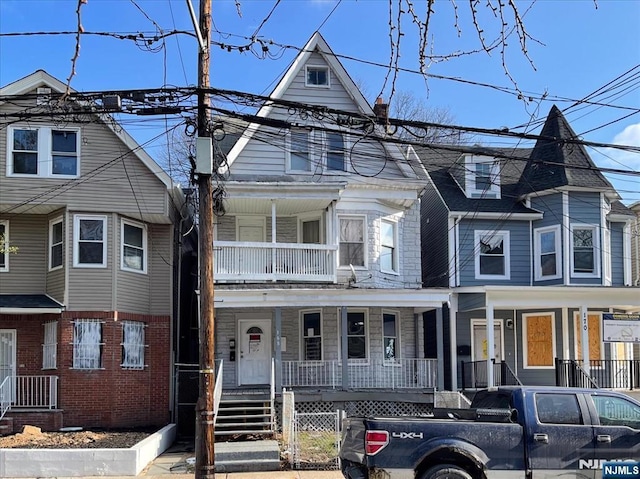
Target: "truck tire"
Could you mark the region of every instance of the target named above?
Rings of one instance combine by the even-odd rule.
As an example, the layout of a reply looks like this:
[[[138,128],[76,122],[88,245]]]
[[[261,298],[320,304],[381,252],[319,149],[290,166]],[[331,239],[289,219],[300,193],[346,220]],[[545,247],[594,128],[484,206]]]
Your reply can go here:
[[[421,479],[473,479],[471,475],[466,471],[458,466],[447,464],[442,464],[431,467],[419,478]]]

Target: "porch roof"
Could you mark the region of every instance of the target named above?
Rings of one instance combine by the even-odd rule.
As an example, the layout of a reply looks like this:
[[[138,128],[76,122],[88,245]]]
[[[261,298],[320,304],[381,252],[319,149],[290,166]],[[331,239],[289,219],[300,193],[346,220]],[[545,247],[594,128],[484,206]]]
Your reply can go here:
[[[47,295],[43,294],[0,294],[0,314],[45,314],[49,313],[56,314],[60,314],[65,309],[64,305],[58,302]]]
[[[619,309],[628,312],[640,312],[640,287],[573,286],[533,286],[524,288],[520,286],[481,286],[456,288],[455,293],[485,294],[485,305],[491,305],[495,308],[535,309],[540,308],[579,308],[583,306],[594,309],[605,308]]]
[[[418,313],[442,307],[443,303],[449,302],[449,289],[404,289],[384,288],[372,289],[346,288],[336,289],[296,288],[286,289],[282,288],[238,289],[223,289],[217,288],[215,294],[215,309],[263,307],[337,307],[341,306],[354,307],[375,307],[396,308],[403,307],[414,308],[414,312]]]

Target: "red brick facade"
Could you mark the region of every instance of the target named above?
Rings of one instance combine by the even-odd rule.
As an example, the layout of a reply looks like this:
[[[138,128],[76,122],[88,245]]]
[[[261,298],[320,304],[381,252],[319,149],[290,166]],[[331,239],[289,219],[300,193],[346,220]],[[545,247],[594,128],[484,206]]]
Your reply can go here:
[[[21,376],[36,376],[47,375],[58,376],[58,408],[62,413],[62,422],[46,413],[31,413],[27,421],[21,413],[19,423],[30,423],[48,430],[66,426],[117,428],[144,426],[163,426],[170,421],[170,336],[171,320],[169,316],[153,316],[115,312],[67,311],[60,315],[50,314],[21,316],[17,315],[0,315],[2,329],[15,329],[17,336],[16,375]],[[77,319],[96,319],[102,321],[102,368],[94,370],[73,369],[73,322]],[[122,320],[139,321],[145,324],[145,333],[144,370],[125,369],[121,367],[123,333]],[[58,320],[57,369],[42,370],[44,330],[44,322]]]

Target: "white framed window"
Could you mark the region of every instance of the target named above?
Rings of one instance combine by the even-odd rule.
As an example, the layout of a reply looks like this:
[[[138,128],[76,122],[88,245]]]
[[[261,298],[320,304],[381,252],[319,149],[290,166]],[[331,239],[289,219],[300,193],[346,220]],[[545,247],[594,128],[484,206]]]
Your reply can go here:
[[[527,369],[555,369],[554,358],[557,358],[556,347],[555,314],[552,312],[542,312],[538,313],[523,314],[522,319],[523,367]]]
[[[599,277],[599,263],[597,253],[599,250],[599,240],[596,226],[592,225],[573,224],[570,226],[571,232],[571,269],[573,277]]]
[[[500,162],[496,158],[473,155],[466,155],[464,159],[465,171],[465,188],[466,196],[470,198],[500,198]]]
[[[510,279],[510,235],[508,231],[488,231],[476,230],[474,234],[475,240],[475,273],[476,279],[495,279],[506,280]]]
[[[611,231],[607,224],[607,227],[603,229],[603,246],[602,250],[603,254],[603,268],[605,284],[606,286],[610,286],[612,283],[612,261],[611,238]]]
[[[305,361],[319,361],[323,359],[322,332],[322,314],[320,310],[312,310],[308,311],[301,311],[300,314],[301,349],[300,354],[301,359]]]
[[[396,312],[383,310],[382,313],[383,347],[383,356],[385,361],[393,361],[400,358],[400,344],[399,321],[399,314]]]
[[[106,267],[107,248],[107,217],[95,215],[74,215],[74,230],[73,261],[74,267],[98,268],[102,268]]]
[[[10,126],[8,130],[7,155],[7,176],[34,177],[47,177],[78,178],[80,170],[80,129],[50,127]]]
[[[104,343],[102,341],[102,322],[90,319],[79,319],[74,322],[73,341],[73,369],[102,369],[102,355]]]
[[[357,216],[341,216],[339,219],[339,267],[346,267],[352,266],[362,268],[366,268],[365,231],[366,218]]]
[[[329,67],[327,66],[305,65],[305,86],[310,87],[319,87],[330,88],[330,78]]]
[[[44,323],[44,341],[42,346],[43,350],[43,358],[42,369],[56,369],[57,365],[57,339],[58,321],[49,321]]]
[[[561,251],[561,229],[560,225],[550,226],[551,227],[538,228],[534,230],[534,255],[535,279],[539,281],[544,280],[556,279],[561,277],[562,256]]]
[[[397,274],[399,270],[398,267],[398,250],[397,246],[398,242],[397,225],[398,223],[386,220],[381,220],[380,231],[381,240],[380,267],[382,272]]]
[[[368,322],[368,310],[364,309],[353,309],[349,308],[347,312],[347,354],[348,359],[369,359]],[[340,354],[342,350],[341,317],[340,310],[338,310],[338,323]]]
[[[347,170],[347,156],[346,139],[344,134],[339,132],[326,132],[325,136],[326,140],[326,167],[329,172],[343,172]]]
[[[288,137],[289,141],[288,156],[288,170],[292,172],[303,173],[312,173],[312,158],[311,139],[313,135],[313,131],[306,129],[292,129],[289,133]]]
[[[49,221],[49,271],[61,268],[63,264],[63,222],[62,217],[53,219]]]
[[[9,230],[9,222],[6,220],[0,220],[0,272],[4,272],[9,271],[9,255],[8,248],[10,247]]]
[[[121,223],[121,270],[143,273],[147,273],[147,230],[145,225],[131,221],[123,219]]]
[[[144,361],[145,341],[145,323],[137,321],[122,321],[123,335],[123,340],[121,344],[122,348],[122,360],[121,367],[125,369],[134,369],[139,370],[144,369],[145,365]]]

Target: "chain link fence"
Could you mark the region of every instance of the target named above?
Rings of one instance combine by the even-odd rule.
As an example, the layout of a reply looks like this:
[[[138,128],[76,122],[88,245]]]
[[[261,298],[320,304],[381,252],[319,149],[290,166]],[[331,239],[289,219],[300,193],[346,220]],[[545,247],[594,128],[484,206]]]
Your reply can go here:
[[[292,465],[295,469],[336,470],[340,468],[338,455],[340,446],[340,411],[325,413],[299,413],[295,411],[293,421]]]

